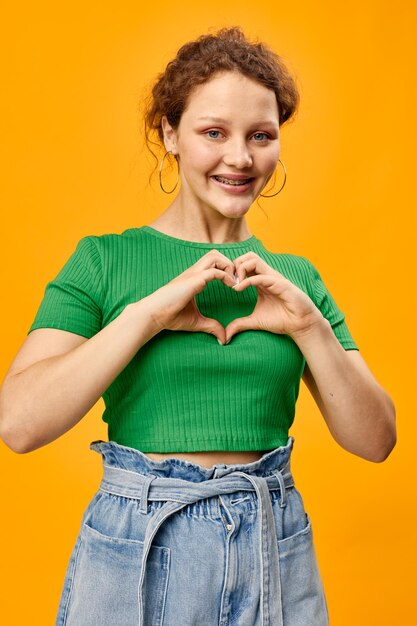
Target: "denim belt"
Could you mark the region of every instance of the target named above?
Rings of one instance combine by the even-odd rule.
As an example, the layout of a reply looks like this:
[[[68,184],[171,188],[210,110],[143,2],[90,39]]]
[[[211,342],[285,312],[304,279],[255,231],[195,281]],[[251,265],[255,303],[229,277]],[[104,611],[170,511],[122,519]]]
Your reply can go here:
[[[283,626],[280,569],[276,529],[269,490],[280,489],[281,494],[279,504],[282,508],[286,506],[286,489],[295,485],[290,469],[290,459],[281,469],[272,471],[272,475],[265,477],[256,476],[239,471],[233,471],[224,476],[218,475],[223,472],[227,472],[227,468],[216,468],[213,479],[195,483],[187,480],[158,477],[139,473],[104,464],[100,489],[119,495],[140,498],[140,512],[147,514],[148,500],[167,501],[150,520],[145,533],[143,553],[138,593],[139,607],[139,619],[138,626],[144,626],[142,591],[148,554],[154,537],[161,524],[170,516],[188,505],[203,499],[244,490],[256,492],[259,502],[260,528],[261,596],[260,600],[261,616],[261,626]]]

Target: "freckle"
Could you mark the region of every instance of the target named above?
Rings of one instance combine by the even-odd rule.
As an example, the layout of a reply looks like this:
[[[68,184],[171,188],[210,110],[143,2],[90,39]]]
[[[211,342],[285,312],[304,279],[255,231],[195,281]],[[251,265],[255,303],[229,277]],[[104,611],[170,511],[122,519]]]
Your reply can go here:
[[[334,394],[333,393],[329,393],[331,394],[329,395],[333,397]]]

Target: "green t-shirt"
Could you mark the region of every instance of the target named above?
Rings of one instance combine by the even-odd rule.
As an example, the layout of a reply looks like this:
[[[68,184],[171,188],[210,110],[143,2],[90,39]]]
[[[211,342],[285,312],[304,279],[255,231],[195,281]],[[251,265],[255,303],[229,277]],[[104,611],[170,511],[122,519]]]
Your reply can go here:
[[[229,345],[220,346],[215,336],[207,333],[163,330],[142,346],[103,394],[105,408],[102,418],[108,425],[108,440],[146,452],[180,452],[222,450],[229,451],[270,450],[287,443],[289,429],[294,421],[295,407],[305,363],[303,354],[290,336],[255,330],[242,331],[233,336]],[[191,242],[167,235],[148,226],[128,229],[121,233],[85,236],[54,279],[46,285],[44,296],[28,333],[37,328],[57,328],[91,338],[120,314],[127,305],[146,297],[184,271],[214,247],[232,260],[251,250],[305,292],[329,321],[340,344],[347,350],[358,348],[347,327],[344,314],[338,307],[313,264],[304,257],[288,253],[269,252],[254,235],[244,241],[223,244]],[[257,291],[253,285],[238,293],[216,279],[194,298],[202,314],[217,319],[224,327],[234,319],[250,314],[256,305]]]

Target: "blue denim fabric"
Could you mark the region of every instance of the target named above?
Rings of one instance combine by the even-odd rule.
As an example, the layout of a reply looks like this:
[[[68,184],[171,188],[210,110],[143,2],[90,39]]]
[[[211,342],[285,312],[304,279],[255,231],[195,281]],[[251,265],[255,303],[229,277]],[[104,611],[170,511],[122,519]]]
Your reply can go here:
[[[86,508],[67,569],[55,626],[329,626],[328,608],[316,557],[311,521],[290,470],[290,460],[295,438],[289,436],[287,444],[264,454],[260,460],[246,464],[215,464],[210,468],[172,457],[161,461],[153,460],[139,450],[108,441],[92,441],[89,448],[102,454],[103,477],[98,490]]]

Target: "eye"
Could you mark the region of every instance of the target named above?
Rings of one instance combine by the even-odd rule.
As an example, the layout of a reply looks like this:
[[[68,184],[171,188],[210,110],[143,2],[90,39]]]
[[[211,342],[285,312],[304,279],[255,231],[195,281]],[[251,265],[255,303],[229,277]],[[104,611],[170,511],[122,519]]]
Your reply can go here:
[[[211,135],[208,134],[210,133],[215,133],[219,134],[221,132],[217,130],[209,130],[208,132],[207,130],[205,134],[209,136],[211,138],[215,139],[218,137],[214,137]]]
[[[221,131],[212,129],[207,131],[204,134],[210,138],[213,139],[218,139],[220,134],[222,134]],[[267,141],[270,138],[268,134],[264,132],[258,132],[253,135],[254,138],[258,137],[257,142]]]
[[[257,133],[255,133],[254,137],[261,135],[262,135],[266,138],[262,140],[266,140],[270,137],[266,134],[268,133],[259,132]]]

